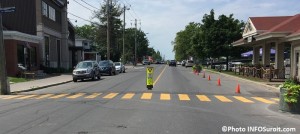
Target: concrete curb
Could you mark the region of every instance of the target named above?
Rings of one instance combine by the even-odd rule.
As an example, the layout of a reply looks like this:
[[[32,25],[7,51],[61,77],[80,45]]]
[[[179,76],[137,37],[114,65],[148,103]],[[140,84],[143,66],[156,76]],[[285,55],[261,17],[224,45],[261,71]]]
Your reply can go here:
[[[26,89],[24,90],[11,92],[11,94],[15,94],[25,92],[35,91],[41,89],[50,87],[64,84],[72,82],[72,80],[67,81],[63,82],[62,82],[48,85],[34,88],[34,87],[30,89]]]
[[[263,86],[268,87],[266,88],[270,89],[275,92],[278,93],[280,92],[278,87],[271,86],[269,85],[254,81],[242,78],[235,76],[230,75],[218,72],[210,70],[204,69],[205,71],[217,74],[223,75],[223,76],[235,78],[246,82],[250,82]]]

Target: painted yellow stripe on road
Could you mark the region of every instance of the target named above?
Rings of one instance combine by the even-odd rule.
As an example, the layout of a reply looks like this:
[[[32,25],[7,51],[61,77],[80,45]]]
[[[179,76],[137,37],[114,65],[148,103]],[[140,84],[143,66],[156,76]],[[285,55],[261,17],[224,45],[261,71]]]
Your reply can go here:
[[[41,99],[49,97],[53,95],[54,94],[44,94],[46,95],[41,95],[41,96],[34,98],[37,99]]]
[[[203,95],[196,95],[199,100],[201,101],[210,102],[211,101],[207,96]]]
[[[170,94],[162,93],[160,96],[160,100],[171,100]]]
[[[268,100],[260,97],[251,97],[254,99],[264,103],[271,104],[275,104],[275,102],[271,101]]]
[[[163,73],[165,70],[167,66],[168,65],[166,65],[163,70],[159,75],[155,81],[154,81],[153,85],[155,85],[160,78]]]
[[[278,98],[270,98],[273,100],[277,101],[277,102],[281,100]]]
[[[133,93],[129,93],[125,94],[122,98],[123,99],[132,99],[135,94]]]
[[[241,96],[233,96],[234,98],[242,102],[247,103],[254,103],[254,102],[248,99]]]
[[[68,95],[69,94],[58,94],[60,95],[55,95],[51,97],[48,98],[50,99],[56,99],[61,98]]]
[[[178,94],[179,100],[184,101],[190,101],[190,99],[188,95],[186,94]]]
[[[232,102],[232,101],[224,96],[216,95],[214,96],[219,100],[223,102]]]
[[[38,95],[28,95],[24,96],[16,99],[26,99],[37,96]]]
[[[84,93],[77,93],[77,94],[67,97],[69,99],[74,99],[82,96],[86,94]]]
[[[23,95],[8,95],[4,97],[1,99],[6,99],[4,100],[9,99],[14,99],[15,98],[25,96]]]
[[[150,100],[152,97],[152,93],[143,93],[143,96],[142,94],[141,99],[146,100]]]
[[[105,99],[111,99],[118,95],[118,93],[111,93],[103,97]]]
[[[86,97],[84,98],[91,99],[95,98],[102,94],[103,93],[93,93],[93,94]]]

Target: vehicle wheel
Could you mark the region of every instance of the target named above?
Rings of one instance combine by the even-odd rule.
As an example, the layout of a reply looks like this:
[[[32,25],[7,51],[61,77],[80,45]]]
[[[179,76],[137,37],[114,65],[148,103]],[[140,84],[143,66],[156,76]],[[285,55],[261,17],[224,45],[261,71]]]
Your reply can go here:
[[[125,73],[125,69],[124,68],[123,73]]]
[[[77,82],[77,79],[73,79],[73,82]]]
[[[101,74],[99,72],[99,74],[97,77],[99,81],[101,78]]]
[[[96,78],[95,74],[93,74],[92,79],[93,80],[95,80],[95,76]]]
[[[111,70],[109,75],[112,76],[113,74],[113,72]]]

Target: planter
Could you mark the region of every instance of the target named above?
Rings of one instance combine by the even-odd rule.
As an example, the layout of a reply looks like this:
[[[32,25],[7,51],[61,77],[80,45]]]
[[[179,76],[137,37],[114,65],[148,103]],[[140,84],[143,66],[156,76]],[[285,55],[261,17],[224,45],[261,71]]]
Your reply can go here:
[[[298,98],[298,103],[288,103],[284,101],[284,94],[286,93],[286,89],[284,88],[280,88],[280,97],[279,108],[281,111],[295,113],[300,113],[300,95]]]

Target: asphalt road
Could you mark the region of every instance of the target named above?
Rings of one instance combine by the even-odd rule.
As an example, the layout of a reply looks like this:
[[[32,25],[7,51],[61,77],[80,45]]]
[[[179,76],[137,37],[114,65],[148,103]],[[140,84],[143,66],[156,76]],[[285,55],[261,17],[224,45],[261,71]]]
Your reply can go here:
[[[0,96],[0,133],[3,134],[166,134],[164,133],[177,134],[222,133],[224,126],[230,126],[227,131],[234,132],[229,130],[231,128],[245,128],[247,133],[247,127],[262,127],[271,128],[275,127],[286,128],[296,128],[296,133],[300,132],[300,116],[287,113],[282,113],[278,111],[278,96],[273,91],[261,86],[214,74],[206,73],[206,78],[202,78],[202,73],[198,76],[192,73],[190,68],[186,68],[179,66],[175,67],[171,67],[163,65],[150,65],[155,67],[154,79],[155,77],[155,84],[153,90],[147,90],[145,83],[145,78],[146,66],[140,66],[136,68],[128,69],[126,73],[113,76],[103,76],[101,80],[71,83],[11,96]],[[241,94],[235,94],[235,88],[237,84],[241,84]],[[217,85],[217,78],[221,78],[221,86]],[[211,81],[206,80],[209,74],[211,77]]]

